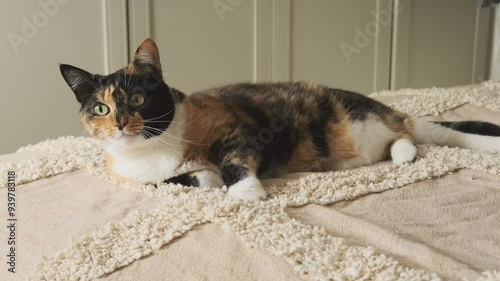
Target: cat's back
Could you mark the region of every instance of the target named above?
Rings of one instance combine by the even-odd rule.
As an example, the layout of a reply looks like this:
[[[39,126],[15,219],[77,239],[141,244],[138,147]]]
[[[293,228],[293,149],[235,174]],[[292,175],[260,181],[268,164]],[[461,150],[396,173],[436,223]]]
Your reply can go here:
[[[257,113],[261,113],[265,114],[274,111],[278,111],[286,115],[300,115],[304,116],[315,115],[325,113],[331,114],[337,109],[344,111],[354,119],[362,119],[368,113],[373,113],[377,115],[384,115],[393,111],[388,107],[372,99],[358,93],[340,89],[336,89],[310,82],[274,82],[272,83],[241,83],[218,87],[196,92],[192,94],[189,98],[193,105],[200,107],[204,107],[217,104],[217,108],[226,110],[241,109]]]
[[[274,83],[241,83],[213,88],[193,93],[189,98],[193,103],[201,106],[207,103],[219,103],[228,109],[237,108],[253,111],[262,111],[279,110],[284,113],[312,112],[312,110],[317,109],[319,104],[330,104],[340,97],[335,93],[336,90],[312,83],[294,82],[278,82]]]
[[[233,102],[238,99],[249,101],[256,103],[269,104],[277,103],[300,101],[317,98],[325,94],[329,90],[333,90],[323,86],[314,83],[294,82],[271,82],[269,83],[242,83],[232,84],[224,86],[211,88],[206,90],[196,92],[191,95],[191,100],[214,99],[222,101]]]

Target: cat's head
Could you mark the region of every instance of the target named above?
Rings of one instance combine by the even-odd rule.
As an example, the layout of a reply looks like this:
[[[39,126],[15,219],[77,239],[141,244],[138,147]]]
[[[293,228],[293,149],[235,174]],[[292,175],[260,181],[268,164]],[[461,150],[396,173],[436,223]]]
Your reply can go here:
[[[147,38],[137,50],[134,57],[129,65],[107,76],[90,74],[86,71],[73,66],[62,64],[60,68],[63,77],[74,93],[81,106],[80,112],[82,117],[82,121],[85,127],[94,138],[119,142],[128,142],[132,140],[148,139],[162,134],[169,126],[175,114],[175,104],[177,97],[174,97],[169,88],[163,80],[158,48],[153,40]]]

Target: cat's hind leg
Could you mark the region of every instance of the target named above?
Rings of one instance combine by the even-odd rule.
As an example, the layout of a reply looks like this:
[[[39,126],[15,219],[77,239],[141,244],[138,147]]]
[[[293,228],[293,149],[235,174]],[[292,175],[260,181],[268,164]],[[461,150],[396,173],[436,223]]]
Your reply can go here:
[[[390,149],[391,157],[394,165],[402,165],[406,163],[411,162],[415,159],[417,152],[416,146],[414,145],[413,141],[410,136],[406,135],[402,135],[395,140]]]

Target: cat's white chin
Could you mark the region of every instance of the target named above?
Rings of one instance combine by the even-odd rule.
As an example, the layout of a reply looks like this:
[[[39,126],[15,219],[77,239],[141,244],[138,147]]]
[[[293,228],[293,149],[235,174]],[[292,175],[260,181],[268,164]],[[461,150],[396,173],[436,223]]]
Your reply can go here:
[[[108,144],[117,145],[131,145],[136,143],[141,140],[145,139],[139,135],[132,135],[125,133],[121,131],[117,131],[113,137],[107,139]]]

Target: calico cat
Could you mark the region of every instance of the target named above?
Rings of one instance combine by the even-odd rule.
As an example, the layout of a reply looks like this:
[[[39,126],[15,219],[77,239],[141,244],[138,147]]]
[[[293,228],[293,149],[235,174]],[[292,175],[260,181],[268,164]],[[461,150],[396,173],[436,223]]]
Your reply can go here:
[[[188,96],[166,84],[163,79],[158,48],[153,40],[147,38],[137,50],[131,63],[126,67],[106,76],[94,75],[70,65],[60,65],[61,73],[81,105],[82,122],[92,136],[103,141],[110,174],[121,180],[148,183],[166,182],[194,186],[227,187],[230,196],[246,200],[257,200],[267,198],[259,179],[278,176],[285,173],[336,170],[374,163],[391,157],[394,164],[399,165],[413,161],[416,156],[415,142],[496,151],[500,151],[500,127],[487,123],[448,123],[438,124],[422,121],[393,110],[387,106],[360,94],[309,83],[289,83],[237,84],[200,91]],[[487,136],[473,135],[476,127],[481,127],[480,133]]]

